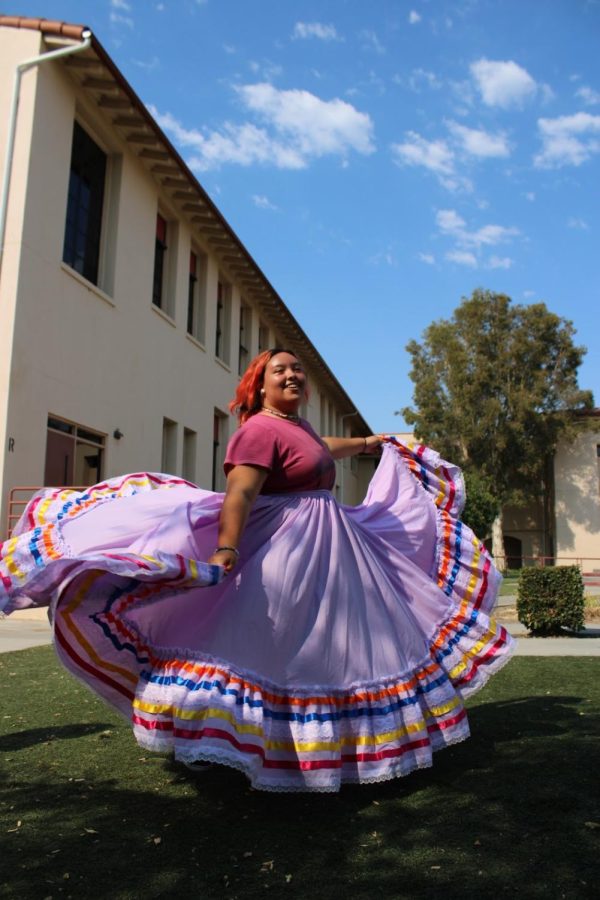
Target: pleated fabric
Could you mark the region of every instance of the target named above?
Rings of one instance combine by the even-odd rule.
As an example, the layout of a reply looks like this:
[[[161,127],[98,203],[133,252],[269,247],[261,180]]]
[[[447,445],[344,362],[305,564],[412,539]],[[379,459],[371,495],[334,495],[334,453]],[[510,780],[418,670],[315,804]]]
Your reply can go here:
[[[219,514],[223,497],[166,474],[141,473],[110,479],[83,492],[49,490],[30,502],[12,539],[0,546],[0,605],[6,612],[32,605],[49,605],[57,652],[64,665],[131,721],[136,739],[147,750],[172,752],[179,761],[209,760],[243,770],[255,788],[277,791],[337,791],[343,783],[380,782],[432,764],[432,752],[469,737],[464,701],[510,658],[514,641],[491,617],[500,577],[484,547],[459,517],[465,498],[461,472],[424,446],[408,446],[389,440],[363,503],[358,507],[341,506],[327,490],[258,497],[240,545],[240,562],[231,575],[206,562],[216,545]]]

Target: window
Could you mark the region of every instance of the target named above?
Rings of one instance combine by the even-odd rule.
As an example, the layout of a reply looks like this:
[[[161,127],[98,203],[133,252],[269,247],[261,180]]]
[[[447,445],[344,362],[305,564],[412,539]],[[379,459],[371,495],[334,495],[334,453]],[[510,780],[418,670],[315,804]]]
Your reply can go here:
[[[102,478],[103,458],[105,443],[105,436],[82,426],[49,415],[47,423],[47,438],[44,482],[45,486],[86,486],[98,483]]]
[[[217,310],[215,344],[215,353],[217,358],[229,365],[230,347],[230,330],[231,308],[231,286],[220,277],[217,284]]]
[[[261,353],[270,348],[269,329],[262,321],[259,325],[258,342],[258,352]]]
[[[196,460],[197,432],[184,427],[183,438],[183,456],[182,475],[187,481],[195,482],[196,472]]]
[[[157,214],[156,223],[155,252],[154,263],[153,284],[152,303],[160,309],[164,309],[165,297],[165,263],[167,248],[167,221],[159,214]]]
[[[226,429],[227,416],[215,408],[213,420],[213,448],[212,471],[212,491],[225,491],[225,475],[223,469],[227,436]]]
[[[74,122],[65,230],[63,250],[63,261],[93,284],[98,284],[101,235],[107,161],[107,156],[79,124]]]
[[[177,469],[177,423],[167,418],[163,418],[162,439],[161,468],[161,472],[175,474]]]
[[[205,341],[205,308],[206,286],[206,257],[194,249],[190,252],[188,290],[187,332],[203,344]]]
[[[240,376],[244,373],[250,361],[251,331],[251,309],[245,305],[240,305],[239,334],[239,342],[238,373]]]

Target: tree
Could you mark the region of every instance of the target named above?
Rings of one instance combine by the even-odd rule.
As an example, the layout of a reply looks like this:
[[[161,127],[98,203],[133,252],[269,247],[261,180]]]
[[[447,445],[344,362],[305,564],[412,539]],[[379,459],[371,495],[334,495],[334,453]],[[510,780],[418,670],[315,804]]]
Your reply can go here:
[[[416,436],[471,473],[476,474],[485,490],[492,495],[498,510],[492,530],[492,552],[499,562],[504,555],[502,535],[502,507],[509,503],[522,504],[545,488],[548,455],[554,453],[559,439],[575,433],[576,413],[593,407],[592,393],[578,388],[577,371],[587,350],[573,343],[575,331],[571,322],[550,312],[544,303],[516,306],[507,296],[477,289],[470,298],[463,300],[450,319],[434,322],[425,330],[421,344],[413,340],[406,346],[412,361],[410,376],[414,383],[413,406],[401,410],[407,422],[413,425]]]
[[[466,493],[467,498],[462,517],[464,521],[481,540],[485,540],[491,536],[494,522],[501,510],[497,499],[494,493],[493,486],[486,477],[475,471],[465,470],[464,474]]]

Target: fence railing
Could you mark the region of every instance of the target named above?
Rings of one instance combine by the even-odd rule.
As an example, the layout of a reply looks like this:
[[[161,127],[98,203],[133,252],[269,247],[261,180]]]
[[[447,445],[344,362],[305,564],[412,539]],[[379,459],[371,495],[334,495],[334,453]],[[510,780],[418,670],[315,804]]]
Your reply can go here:
[[[600,581],[600,557],[564,556],[546,556],[542,555],[526,556],[518,556],[507,555],[496,557],[496,562],[508,572],[520,569],[525,566],[546,566],[575,565],[579,566],[585,578],[596,578]],[[29,501],[40,491],[49,489],[58,491],[63,490],[85,490],[85,486],[59,486],[51,488],[47,488],[39,486],[16,486],[9,491],[8,500],[8,509],[6,527],[6,537],[10,538],[14,528]]]
[[[38,493],[43,490],[74,490],[78,491],[86,489],[81,486],[60,486],[48,488],[39,486],[18,486],[14,487],[9,491],[8,498],[8,504],[6,526],[6,539],[10,538],[15,526],[20,518],[28,502]]]
[[[542,567],[547,566],[556,566],[577,565],[585,576],[596,577],[600,580],[600,557],[568,556],[545,556],[541,555],[527,556],[514,556],[507,555],[495,557],[496,564],[504,564],[507,571],[517,570],[523,567],[538,566]]]

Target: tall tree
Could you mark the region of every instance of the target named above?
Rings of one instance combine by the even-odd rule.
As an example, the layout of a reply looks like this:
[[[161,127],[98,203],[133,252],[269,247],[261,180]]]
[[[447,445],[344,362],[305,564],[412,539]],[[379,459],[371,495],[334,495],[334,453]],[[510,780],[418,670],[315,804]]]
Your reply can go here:
[[[516,306],[507,296],[477,289],[470,298],[462,300],[450,319],[433,322],[424,332],[422,344],[413,340],[406,346],[412,361],[410,376],[414,383],[413,406],[401,410],[407,422],[413,425],[416,436],[483,480],[497,502],[498,512],[492,530],[492,552],[499,562],[504,555],[502,536],[502,507],[509,503],[521,504],[540,492],[547,474],[547,455],[553,453],[560,438],[574,432],[577,412],[590,408],[594,404],[591,392],[579,389],[577,373],[586,349],[573,343],[575,331],[571,322],[550,312],[544,303]]]

